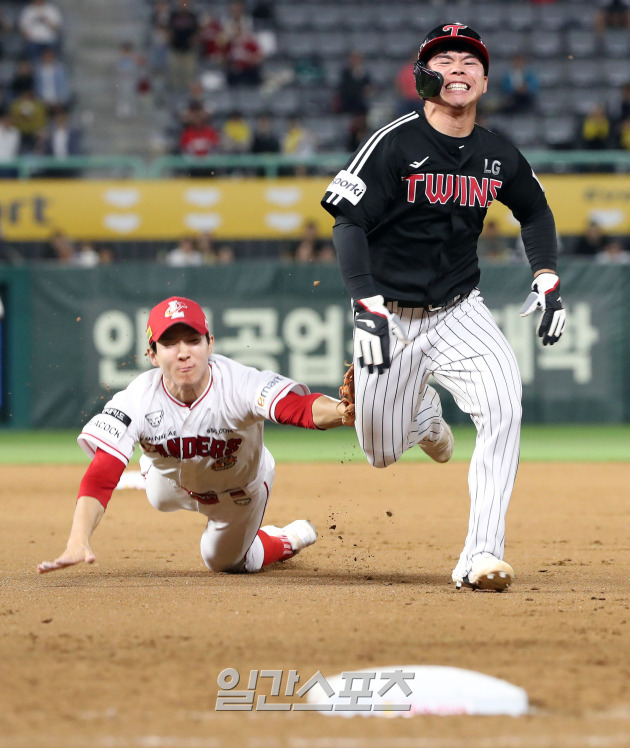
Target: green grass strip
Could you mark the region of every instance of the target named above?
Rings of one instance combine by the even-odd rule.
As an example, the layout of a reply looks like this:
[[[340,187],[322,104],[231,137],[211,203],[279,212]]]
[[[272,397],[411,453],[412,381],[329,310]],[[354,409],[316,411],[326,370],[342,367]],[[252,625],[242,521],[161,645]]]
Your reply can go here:
[[[521,461],[612,462],[630,462],[630,425],[529,425],[522,428]],[[342,428],[323,433],[267,424],[265,441],[277,462],[328,462],[361,463],[366,460],[357,444],[354,429]],[[0,464],[87,464],[88,459],[76,442],[77,431],[20,431],[0,429]],[[456,443],[453,460],[469,461],[474,448],[475,432],[472,426],[453,427]],[[429,461],[420,449],[412,449],[404,454],[402,461]],[[139,455],[136,449],[133,462],[137,461]]]

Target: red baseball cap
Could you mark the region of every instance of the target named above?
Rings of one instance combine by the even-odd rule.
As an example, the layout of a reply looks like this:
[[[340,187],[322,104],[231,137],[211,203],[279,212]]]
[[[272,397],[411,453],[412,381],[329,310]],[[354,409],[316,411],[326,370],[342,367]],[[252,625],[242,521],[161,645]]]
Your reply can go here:
[[[167,329],[176,324],[185,324],[201,334],[208,334],[209,330],[207,318],[198,303],[183,297],[171,297],[156,305],[150,312],[146,331],[150,343],[157,342]]]

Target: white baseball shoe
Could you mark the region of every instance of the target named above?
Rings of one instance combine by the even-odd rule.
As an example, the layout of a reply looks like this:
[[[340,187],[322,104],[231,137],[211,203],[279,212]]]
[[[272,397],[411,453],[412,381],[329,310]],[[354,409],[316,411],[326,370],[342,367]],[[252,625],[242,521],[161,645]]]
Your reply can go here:
[[[454,447],[454,437],[451,429],[447,423],[443,421],[442,431],[440,437],[437,441],[430,441],[426,439],[419,442],[419,446],[430,458],[439,463],[445,463],[449,461],[452,456]]]
[[[282,528],[270,525],[259,528],[264,532],[272,536],[287,539],[291,547],[292,553],[288,558],[295,556],[303,549],[315,543],[318,537],[317,532],[313,524],[307,520],[296,520]]]
[[[465,577],[460,577],[453,572],[452,579],[456,584],[457,589],[464,587],[473,589],[492,590],[500,592],[508,589],[514,580],[514,570],[508,563],[495,557],[489,553],[481,553],[473,558],[471,571]]]

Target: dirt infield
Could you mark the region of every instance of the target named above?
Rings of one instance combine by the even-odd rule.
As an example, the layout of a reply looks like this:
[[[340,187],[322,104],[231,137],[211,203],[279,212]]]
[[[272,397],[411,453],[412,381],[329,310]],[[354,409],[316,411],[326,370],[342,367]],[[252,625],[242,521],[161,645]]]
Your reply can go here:
[[[266,521],[283,524],[298,517],[309,517],[321,531],[318,543],[297,558],[256,575],[213,575],[205,570],[197,549],[204,518],[190,513],[161,514],[152,509],[141,491],[118,491],[93,539],[98,564],[46,575],[36,574],[36,562],[59,555],[65,544],[82,467],[3,467],[0,495],[0,748],[68,747],[224,748],[373,748],[510,748],[630,745],[630,577],[629,502],[630,464],[522,464],[508,518],[507,558],[517,571],[516,585],[506,594],[458,591],[448,581],[465,536],[468,510],[466,464],[405,463],[381,472],[364,465],[280,465]],[[295,669],[307,679],[319,669],[325,675],[369,667],[425,664],[463,667],[503,678],[528,690],[533,713],[521,718],[476,717],[344,718],[302,713],[216,712],[217,676],[224,667],[235,667],[245,679],[250,669]]]

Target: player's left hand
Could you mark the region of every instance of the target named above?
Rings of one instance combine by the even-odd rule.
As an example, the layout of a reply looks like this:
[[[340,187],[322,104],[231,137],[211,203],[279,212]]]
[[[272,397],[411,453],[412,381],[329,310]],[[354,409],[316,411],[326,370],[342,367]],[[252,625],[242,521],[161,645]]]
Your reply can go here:
[[[539,322],[537,329],[538,336],[543,338],[543,345],[552,345],[559,340],[564,330],[566,319],[566,313],[560,295],[560,279],[555,273],[543,272],[535,278],[532,284],[532,291],[527,298],[520,311],[520,316],[526,317],[537,309],[541,309],[543,313]]]

